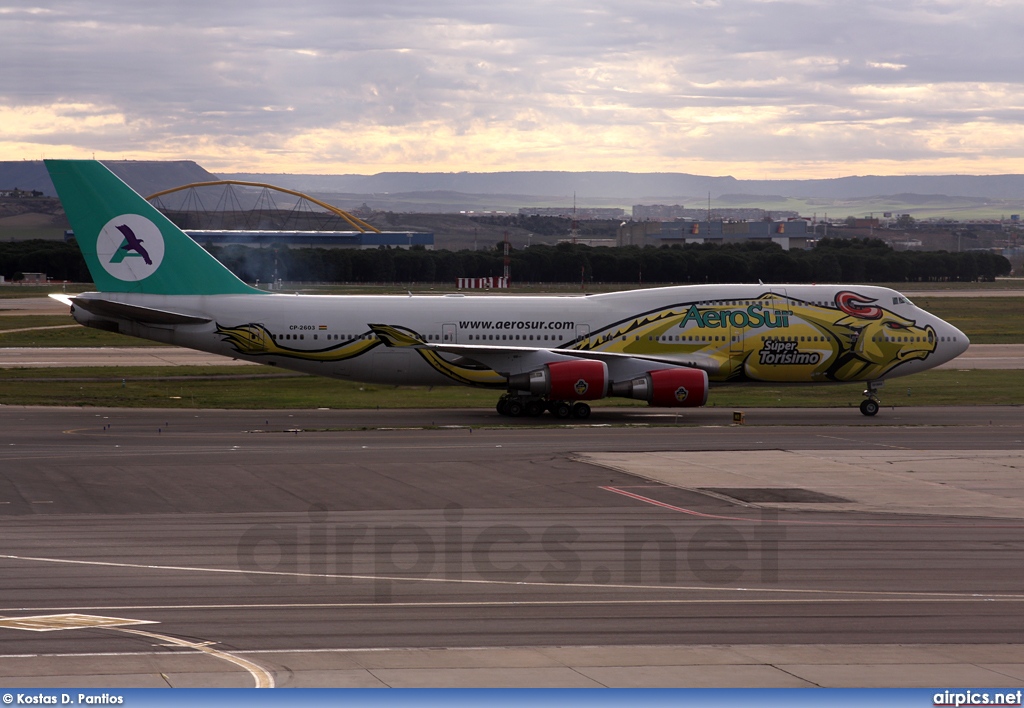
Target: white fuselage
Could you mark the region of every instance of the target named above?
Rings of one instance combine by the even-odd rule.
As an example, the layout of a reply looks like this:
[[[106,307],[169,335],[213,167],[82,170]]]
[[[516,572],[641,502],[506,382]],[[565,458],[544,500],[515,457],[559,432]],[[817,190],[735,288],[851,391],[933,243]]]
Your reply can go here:
[[[202,324],[156,324],[93,314],[76,307],[75,318],[86,325],[110,327],[112,321],[125,334],[324,376],[369,382],[416,385],[463,384],[426,360],[417,347],[383,347],[371,328],[375,325],[397,326],[416,334],[424,343],[476,347],[540,349],[583,349],[704,368],[713,382],[746,380],[803,383],[822,381],[882,380],[931,368],[964,352],[970,342],[958,328],[919,308],[895,290],[872,286],[816,285],[739,285],[681,286],[581,296],[449,295],[372,296],[256,295],[176,296],[110,293],[82,295],[210,319]],[[242,346],[224,331],[248,327],[252,341]],[[499,386],[494,376],[480,379],[481,385]],[[459,368],[463,357],[446,355]],[[500,376],[519,373],[512,364]]]

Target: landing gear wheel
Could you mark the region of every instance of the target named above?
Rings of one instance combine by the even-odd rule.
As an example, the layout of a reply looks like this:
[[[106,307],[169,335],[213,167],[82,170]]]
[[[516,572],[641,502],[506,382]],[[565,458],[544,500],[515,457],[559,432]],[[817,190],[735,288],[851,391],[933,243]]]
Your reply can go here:
[[[588,404],[581,402],[577,402],[572,407],[572,417],[577,419],[584,420],[590,417],[591,412],[591,408]]]
[[[522,415],[524,411],[523,403],[518,398],[511,398],[506,403],[507,414],[512,417],[518,417]]]
[[[860,403],[860,410],[862,414],[869,417],[877,414],[879,410],[879,402],[873,399],[866,399]]]
[[[505,416],[509,415],[507,407],[508,401],[506,397],[502,396],[498,401],[496,405],[496,411],[501,415]]]
[[[569,418],[572,413],[572,408],[568,402],[564,401],[557,401],[552,403],[550,407],[551,412],[556,418],[563,419]]]
[[[538,399],[534,399],[526,402],[524,406],[524,413],[530,417],[537,417],[543,414],[545,407],[544,402]]]

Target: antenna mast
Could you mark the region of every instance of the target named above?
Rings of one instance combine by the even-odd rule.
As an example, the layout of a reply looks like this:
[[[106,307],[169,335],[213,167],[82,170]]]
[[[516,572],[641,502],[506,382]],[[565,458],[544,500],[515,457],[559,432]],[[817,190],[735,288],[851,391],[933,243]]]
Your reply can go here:
[[[579,232],[579,227],[576,212],[576,194],[574,190],[573,199],[573,208],[570,233],[572,243],[576,245]]]
[[[504,232],[504,242],[503,275],[505,282],[505,288],[510,284],[510,251],[509,234],[506,229]]]

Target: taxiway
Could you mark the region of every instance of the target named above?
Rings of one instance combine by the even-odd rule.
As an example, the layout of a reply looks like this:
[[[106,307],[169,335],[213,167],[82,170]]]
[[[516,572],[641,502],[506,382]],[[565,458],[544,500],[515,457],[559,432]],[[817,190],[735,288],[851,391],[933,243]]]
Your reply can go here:
[[[155,411],[1,407],[0,412],[0,640],[0,682],[7,686],[734,685],[1024,685],[1024,590],[1024,480],[1024,417],[1016,407],[885,409],[873,420],[852,409],[746,411],[746,425],[733,426],[727,409],[706,409],[669,416],[632,410],[608,412],[578,426],[512,424],[490,411]]]

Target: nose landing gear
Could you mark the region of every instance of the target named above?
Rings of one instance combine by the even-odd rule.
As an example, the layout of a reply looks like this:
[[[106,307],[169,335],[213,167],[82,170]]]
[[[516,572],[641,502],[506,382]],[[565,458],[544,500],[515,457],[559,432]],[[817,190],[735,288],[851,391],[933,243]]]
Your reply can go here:
[[[882,386],[882,382],[867,382],[868,387],[863,393],[865,399],[860,404],[860,410],[862,414],[869,417],[877,414],[880,407],[880,403],[877,394],[878,388]]]

